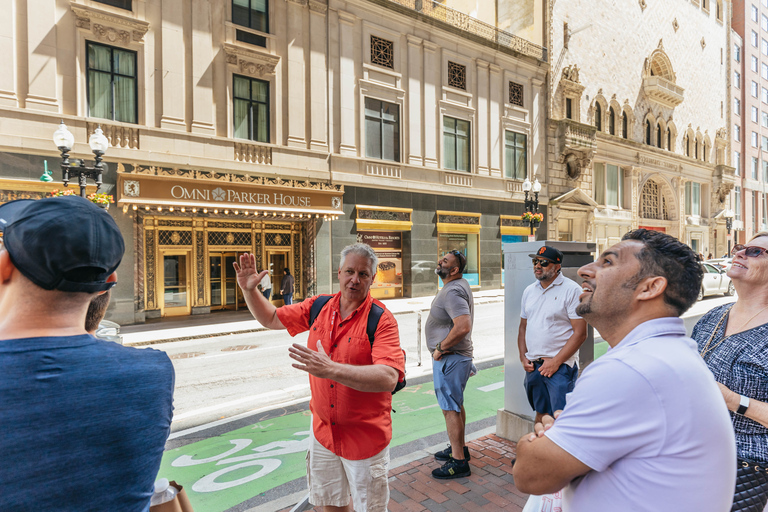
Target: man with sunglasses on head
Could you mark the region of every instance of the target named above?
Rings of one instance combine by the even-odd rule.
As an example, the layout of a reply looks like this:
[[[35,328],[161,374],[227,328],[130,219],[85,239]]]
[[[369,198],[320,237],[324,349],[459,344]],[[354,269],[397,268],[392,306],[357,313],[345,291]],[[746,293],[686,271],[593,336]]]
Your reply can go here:
[[[551,414],[565,407],[565,395],[572,391],[578,374],[578,350],[586,338],[586,322],[576,313],[581,287],[572,280],[560,274],[563,255],[557,248],[544,246],[531,256],[536,282],[528,286],[523,293],[521,303],[521,318],[518,331],[518,344],[520,359],[526,372],[524,383],[529,402],[536,414],[535,422],[540,422],[544,414]]]
[[[472,355],[473,351],[471,335],[474,312],[474,303],[470,284],[462,277],[466,267],[466,256],[457,249],[444,254],[439,261],[435,272],[443,282],[443,286],[432,303],[425,327],[427,346],[433,357],[433,377],[436,397],[445,419],[450,444],[447,448],[435,454],[436,460],[444,464],[432,472],[433,477],[440,479],[449,479],[469,476],[471,472],[469,464],[470,456],[465,443],[465,431],[466,415],[463,403],[463,393],[467,382],[473,371]]]

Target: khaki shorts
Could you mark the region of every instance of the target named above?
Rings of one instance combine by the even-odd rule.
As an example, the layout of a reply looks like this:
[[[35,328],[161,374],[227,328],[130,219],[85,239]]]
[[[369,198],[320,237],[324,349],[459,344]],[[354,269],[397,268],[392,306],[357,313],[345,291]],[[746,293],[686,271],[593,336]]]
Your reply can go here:
[[[306,460],[310,503],[314,506],[330,506],[343,507],[348,505],[352,496],[353,508],[355,512],[386,512],[389,499],[388,477],[389,451],[388,447],[371,458],[360,460],[348,460],[340,457],[328,450],[311,436],[309,449]]]

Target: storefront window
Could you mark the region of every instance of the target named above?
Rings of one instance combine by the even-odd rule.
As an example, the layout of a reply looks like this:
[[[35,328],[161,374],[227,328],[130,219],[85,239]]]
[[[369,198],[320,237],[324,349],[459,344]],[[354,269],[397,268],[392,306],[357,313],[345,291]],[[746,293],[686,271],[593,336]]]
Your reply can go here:
[[[467,263],[463,276],[468,281],[471,286],[480,286],[479,273],[479,255],[478,234],[449,233],[439,233],[438,238],[438,260],[451,251],[458,250],[466,257]],[[438,286],[444,286],[441,279]]]
[[[501,238],[502,245],[501,264],[501,286],[504,287],[505,281],[505,260],[503,252],[503,245],[509,243],[528,242],[528,235],[502,235]]]
[[[375,251],[379,261],[374,280],[370,289],[371,296],[378,299],[399,297],[403,297],[402,248],[402,233],[398,231],[358,231],[358,241],[369,245]]]

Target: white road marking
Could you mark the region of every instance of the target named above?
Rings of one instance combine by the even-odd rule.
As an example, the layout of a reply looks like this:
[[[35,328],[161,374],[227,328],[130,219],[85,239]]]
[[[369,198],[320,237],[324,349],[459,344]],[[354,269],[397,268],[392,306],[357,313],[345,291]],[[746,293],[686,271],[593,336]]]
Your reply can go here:
[[[288,393],[298,392],[309,389],[309,384],[304,384],[257,395],[250,396],[227,402],[222,403],[212,406],[190,411],[177,415],[173,415],[173,421],[177,421],[198,415],[250,402],[259,401]]]
[[[500,382],[481,387],[478,388],[479,391],[485,392],[489,392],[494,390],[499,389],[504,387],[504,381]]]

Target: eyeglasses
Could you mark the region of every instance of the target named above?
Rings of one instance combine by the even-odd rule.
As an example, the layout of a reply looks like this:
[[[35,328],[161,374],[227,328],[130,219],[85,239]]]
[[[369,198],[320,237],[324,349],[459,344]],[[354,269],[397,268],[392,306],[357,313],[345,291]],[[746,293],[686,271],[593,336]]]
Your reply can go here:
[[[449,253],[453,255],[457,258],[458,258],[460,264],[459,268],[459,272],[462,273],[466,264],[466,258],[463,253],[457,250],[451,250]]]
[[[732,254],[733,255],[743,250],[746,257],[750,257],[755,258],[768,251],[768,249],[756,246],[746,246],[741,244],[737,244],[733,247]]]
[[[552,261],[546,260],[542,260],[534,258],[533,257],[532,261],[534,268],[538,263],[542,268],[546,268],[551,262]]]

